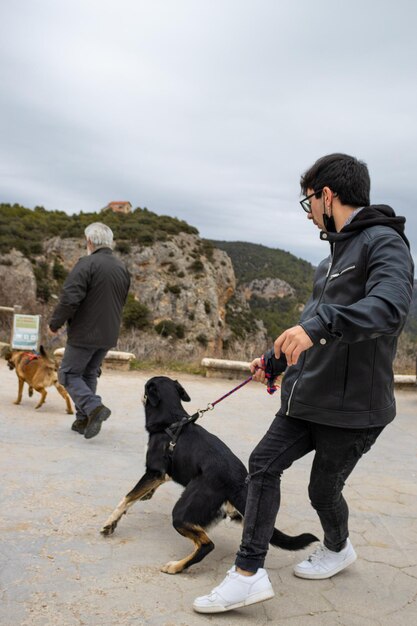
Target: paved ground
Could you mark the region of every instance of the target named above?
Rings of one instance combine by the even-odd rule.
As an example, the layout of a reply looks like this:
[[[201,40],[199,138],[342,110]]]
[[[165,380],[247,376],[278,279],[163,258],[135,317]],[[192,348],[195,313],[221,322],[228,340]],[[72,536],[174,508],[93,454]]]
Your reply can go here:
[[[163,485],[151,501],[136,504],[123,519],[112,537],[103,538],[98,531],[109,513],[142,474],[146,440],[140,399],[147,373],[104,372],[99,386],[105,402],[115,410],[97,438],[88,441],[68,429],[72,418],[65,414],[62,398],[52,389],[43,408],[34,411],[35,399],[25,396],[22,405],[15,407],[16,376],[0,361],[0,462],[1,482],[0,557],[0,625],[5,626],[126,626],[135,625],[163,626],[236,625],[335,626],[415,625],[417,621],[417,391],[401,391],[397,394],[399,414],[349,480],[345,492],[351,508],[351,538],[360,558],[346,571],[327,581],[305,581],[292,576],[292,566],[308,553],[293,554],[271,549],[266,562],[276,594],[273,601],[214,617],[196,615],[191,608],[193,597],[207,592],[220,581],[231,564],[240,538],[240,527],[223,522],[209,532],[217,547],[206,559],[183,574],[172,576],[159,572],[160,565],[189,553],[189,542],[177,534],[171,526],[171,509],[181,489],[173,484]],[[262,386],[252,383],[221,403],[201,423],[225,440],[244,461],[271,421],[278,399],[268,396]],[[306,489],[311,455],[286,472],[283,484],[283,502],[276,526],[292,534],[310,530],[322,536],[315,513],[309,505]],[[179,376],[191,397],[190,411],[204,407],[237,384],[231,381]]]

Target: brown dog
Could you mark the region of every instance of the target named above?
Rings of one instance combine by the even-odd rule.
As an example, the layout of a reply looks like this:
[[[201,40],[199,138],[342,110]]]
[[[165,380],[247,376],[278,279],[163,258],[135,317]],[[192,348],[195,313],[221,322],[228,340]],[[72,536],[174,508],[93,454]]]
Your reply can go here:
[[[18,397],[14,404],[21,404],[23,388],[25,381],[29,387],[29,396],[31,396],[34,389],[41,394],[41,398],[35,408],[37,409],[41,407],[45,401],[47,394],[46,388],[50,386],[54,385],[66,403],[66,413],[73,414],[70,398],[64,387],[58,382],[57,369],[57,365],[55,361],[49,357],[41,345],[39,354],[17,350],[9,351],[5,356],[8,366],[11,370],[15,369],[18,380]]]

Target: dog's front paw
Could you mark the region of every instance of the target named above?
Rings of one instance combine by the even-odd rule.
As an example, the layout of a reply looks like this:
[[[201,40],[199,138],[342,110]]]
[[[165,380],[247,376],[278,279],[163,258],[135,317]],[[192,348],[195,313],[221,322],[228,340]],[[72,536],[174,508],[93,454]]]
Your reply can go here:
[[[161,571],[161,572],[169,574],[176,574],[182,571],[183,570],[183,566],[181,562],[182,561],[171,561],[162,566]]]
[[[101,528],[100,533],[105,536],[108,536],[114,533],[114,531],[117,525],[117,521],[115,521],[111,523],[106,525]]]

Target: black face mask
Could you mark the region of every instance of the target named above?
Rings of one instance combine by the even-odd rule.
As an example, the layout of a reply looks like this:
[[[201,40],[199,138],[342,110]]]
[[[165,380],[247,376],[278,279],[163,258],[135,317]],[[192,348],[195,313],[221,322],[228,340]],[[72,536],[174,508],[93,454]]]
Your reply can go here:
[[[334,218],[333,216],[329,216],[325,213],[323,213],[323,223],[325,228],[327,232],[331,232],[333,233],[337,232],[336,230]]]

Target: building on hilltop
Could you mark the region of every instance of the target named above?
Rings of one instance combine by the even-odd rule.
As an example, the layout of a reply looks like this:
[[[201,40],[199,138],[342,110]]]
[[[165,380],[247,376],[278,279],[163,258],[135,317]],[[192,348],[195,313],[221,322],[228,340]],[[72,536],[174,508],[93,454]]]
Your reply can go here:
[[[126,201],[111,201],[107,206],[102,209],[104,211],[111,210],[115,213],[121,213],[126,214],[131,212],[132,206],[130,202]]]

